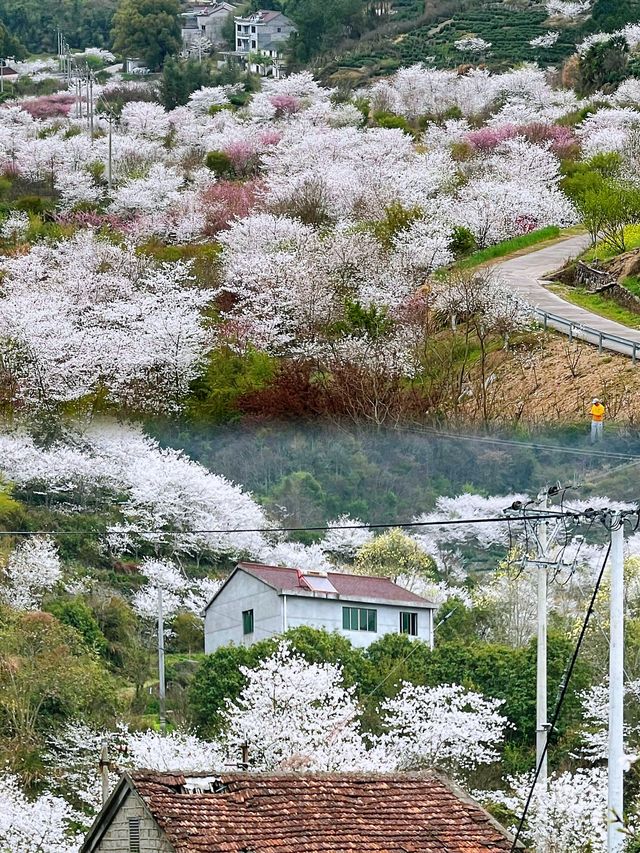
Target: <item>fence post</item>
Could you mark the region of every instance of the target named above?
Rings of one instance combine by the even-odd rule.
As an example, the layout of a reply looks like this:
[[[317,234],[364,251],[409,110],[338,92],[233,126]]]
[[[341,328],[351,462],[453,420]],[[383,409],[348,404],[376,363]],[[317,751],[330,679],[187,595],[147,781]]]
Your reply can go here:
[[[573,325],[571,322],[569,325],[569,343],[572,343],[573,341]]]
[[[544,312],[543,315],[543,330],[546,334],[547,330],[547,326],[548,316],[546,312]]]
[[[633,343],[632,362],[633,365],[636,365],[636,360],[637,358],[636,353],[636,349],[637,345],[634,341]]]
[[[598,350],[601,355],[603,348],[603,333],[599,330],[599,335]]]

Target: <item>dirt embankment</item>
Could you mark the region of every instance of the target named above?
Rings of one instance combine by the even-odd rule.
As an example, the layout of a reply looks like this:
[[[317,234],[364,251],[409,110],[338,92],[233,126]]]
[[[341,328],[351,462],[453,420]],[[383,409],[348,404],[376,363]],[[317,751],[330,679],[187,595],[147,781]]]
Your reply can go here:
[[[567,423],[590,419],[589,411],[593,397],[600,397],[606,403],[608,419],[629,425],[640,424],[640,360],[635,367],[630,358],[606,352],[599,354],[595,347],[579,342],[570,343],[567,338],[552,333],[545,337],[541,334],[536,345],[506,357],[503,353],[495,354],[487,387],[490,418],[500,421],[536,424]]]

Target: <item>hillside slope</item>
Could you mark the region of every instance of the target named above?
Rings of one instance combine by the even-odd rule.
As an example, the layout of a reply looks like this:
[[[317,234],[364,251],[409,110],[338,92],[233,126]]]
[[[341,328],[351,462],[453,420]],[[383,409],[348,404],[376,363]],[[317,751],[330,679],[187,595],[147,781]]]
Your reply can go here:
[[[436,2],[418,6],[405,0],[400,0],[392,6],[392,13],[385,24],[364,36],[357,45],[346,47],[324,65],[324,74],[334,80],[358,76],[369,77],[390,72],[403,65],[419,62],[426,62],[442,68],[450,68],[460,64],[481,62],[494,69],[503,69],[523,61],[536,61],[542,65],[558,65],[575,51],[575,46],[588,34],[600,31],[612,31],[640,18],[640,1],[632,0],[613,4],[605,0],[596,0],[590,15],[574,20],[550,17],[545,3],[538,0],[475,0],[471,2]],[[492,45],[486,52],[475,53],[455,48],[455,41],[470,36],[481,38]],[[557,42],[548,47],[532,47],[529,42],[550,32],[558,32]]]

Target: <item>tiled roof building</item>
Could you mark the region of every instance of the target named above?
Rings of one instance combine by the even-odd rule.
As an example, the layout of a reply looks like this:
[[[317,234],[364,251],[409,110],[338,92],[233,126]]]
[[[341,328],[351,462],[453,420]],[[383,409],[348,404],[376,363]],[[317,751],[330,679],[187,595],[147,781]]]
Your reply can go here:
[[[205,652],[211,652],[230,643],[248,645],[303,625],[338,632],[349,638],[354,646],[365,647],[389,633],[403,633],[432,645],[434,604],[386,578],[332,572],[324,573],[246,562],[241,562],[209,603],[205,612]]]
[[[229,773],[218,776],[190,776],[142,771],[123,776],[85,840],[80,853],[102,853],[127,850],[136,853],[331,853],[494,853],[511,850],[511,836],[486,811],[443,777],[434,773],[410,774],[284,774]]]

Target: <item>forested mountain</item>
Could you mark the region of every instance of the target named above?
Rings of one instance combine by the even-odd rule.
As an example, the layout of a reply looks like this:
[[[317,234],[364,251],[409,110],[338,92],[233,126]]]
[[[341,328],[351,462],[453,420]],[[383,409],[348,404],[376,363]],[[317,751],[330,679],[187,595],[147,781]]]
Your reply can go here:
[[[12,36],[20,41],[30,53],[55,53],[57,46],[57,30],[63,31],[69,45],[73,48],[82,49],[87,46],[106,47],[110,45],[111,22],[118,0],[0,0],[0,20]]]

